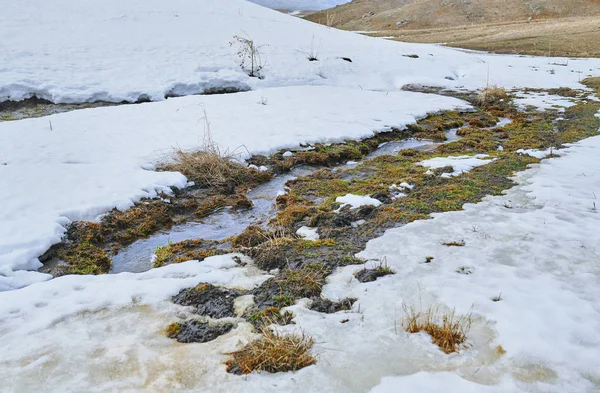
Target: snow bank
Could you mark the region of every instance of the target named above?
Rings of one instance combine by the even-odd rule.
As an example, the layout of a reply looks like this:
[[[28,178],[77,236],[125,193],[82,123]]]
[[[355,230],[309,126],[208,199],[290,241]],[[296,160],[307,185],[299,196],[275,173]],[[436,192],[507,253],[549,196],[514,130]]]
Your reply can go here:
[[[156,196],[159,191],[168,191],[170,186],[183,187],[186,183],[185,177],[177,173],[152,171],[156,162],[167,157],[172,147],[193,148],[201,143],[205,127],[204,110],[208,118],[213,139],[221,148],[238,152],[243,159],[249,154],[268,153],[280,148],[293,147],[306,142],[328,142],[371,136],[375,130],[384,130],[414,122],[428,112],[454,108],[467,108],[468,104],[452,98],[405,92],[389,93],[317,86],[278,88],[228,95],[194,96],[168,100],[163,102],[83,110],[41,118],[0,123],[0,177],[0,269],[0,290],[18,287],[43,278],[37,273],[14,275],[15,270],[36,269],[41,265],[36,258],[61,239],[66,225],[75,220],[90,220],[114,207],[125,209],[141,198]],[[263,97],[268,99],[268,104],[264,105]]]
[[[3,0],[0,16],[0,36],[11,38],[0,41],[0,52],[3,56],[0,72],[0,100],[18,100],[35,95],[55,102],[110,101],[135,101],[141,98],[161,100],[167,95],[183,95],[197,93],[207,89],[227,87],[241,89],[310,84],[344,86],[369,90],[396,90],[408,83],[448,86],[455,89],[484,87],[488,84],[506,87],[582,87],[577,81],[600,72],[600,59],[570,59],[567,66],[557,67],[551,64],[554,59],[483,54],[427,45],[392,42],[328,28],[296,18],[241,0],[171,0],[114,0],[75,2],[71,0]],[[234,35],[246,35],[258,45],[266,64],[263,80],[248,77],[240,68],[235,46],[228,45]],[[306,53],[312,48],[320,61],[308,61]],[[417,54],[419,58],[403,57]]]

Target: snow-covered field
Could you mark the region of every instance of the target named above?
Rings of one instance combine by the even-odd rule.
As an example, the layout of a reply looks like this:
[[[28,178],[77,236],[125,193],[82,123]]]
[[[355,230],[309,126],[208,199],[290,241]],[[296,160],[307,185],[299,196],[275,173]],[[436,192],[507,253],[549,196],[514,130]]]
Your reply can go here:
[[[239,267],[227,256],[163,267],[144,273],[92,277],[70,276],[47,281],[49,276],[33,271],[41,265],[37,257],[59,240],[72,220],[91,220],[114,207],[127,208],[140,199],[188,182],[182,174],[151,171],[172,147],[192,148],[201,142],[207,116],[216,143],[245,155],[270,152],[302,143],[364,137],[393,126],[404,126],[431,111],[468,107],[457,99],[399,91],[404,84],[415,83],[472,90],[489,85],[538,88],[564,87],[583,88],[580,79],[600,74],[600,59],[558,61],[554,59],[482,54],[434,46],[390,42],[323,27],[241,0],[18,1],[3,0],[0,14],[0,65],[0,101],[25,99],[33,95],[56,102],[135,101],[143,97],[160,102],[83,110],[42,118],[0,123],[0,292],[0,392],[64,391],[345,392],[600,392],[600,314],[599,297],[600,221],[594,202],[600,191],[600,138],[590,138],[562,152],[562,158],[546,161],[518,176],[520,185],[501,197],[392,230],[369,243],[363,257],[383,259],[399,273],[361,286],[351,275],[358,267],[347,267],[332,275],[323,295],[331,298],[358,297],[362,313],[323,315],[295,305],[297,325],[317,339],[318,364],[293,374],[236,376],[227,374],[221,363],[225,353],[254,336],[246,323],[210,344],[179,344],[165,337],[162,329],[181,311],[167,299],[180,289],[202,282],[250,288],[268,277],[253,267]],[[407,336],[399,327],[403,302],[414,306],[440,305],[476,315],[470,349],[448,357],[421,335]],[[251,37],[261,48],[264,78],[251,78],[240,68],[235,46],[229,44],[235,34]],[[251,92],[165,99],[165,95],[189,95],[213,88],[235,88]],[[542,95],[525,98],[520,104],[541,106],[567,103]],[[442,242],[465,240],[465,247],[443,247]],[[462,171],[489,160],[470,160]],[[307,61],[312,46],[319,61]],[[431,264],[420,263],[428,256],[436,257]],[[498,344],[507,352],[502,356],[496,352]],[[502,292],[502,302],[489,300]]]

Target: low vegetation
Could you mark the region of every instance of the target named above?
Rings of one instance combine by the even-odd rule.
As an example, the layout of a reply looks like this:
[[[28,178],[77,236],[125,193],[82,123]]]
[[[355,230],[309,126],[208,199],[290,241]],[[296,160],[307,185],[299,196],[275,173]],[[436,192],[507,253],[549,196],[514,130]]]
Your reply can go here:
[[[316,363],[316,359],[309,353],[315,341],[310,336],[295,334],[282,334],[266,328],[261,331],[260,337],[256,340],[249,343],[241,349],[237,351],[229,353],[230,358],[225,362],[228,372],[236,374],[248,374],[254,371],[265,371],[271,373],[293,371],[298,370]]]
[[[403,328],[409,333],[425,332],[431,336],[432,340],[441,350],[447,354],[459,351],[461,345],[465,344],[472,322],[472,318],[470,314],[463,316],[456,316],[454,310],[447,312],[441,312],[438,308],[430,307],[424,311],[417,312],[414,308],[404,305],[404,311],[405,315],[402,322]]]

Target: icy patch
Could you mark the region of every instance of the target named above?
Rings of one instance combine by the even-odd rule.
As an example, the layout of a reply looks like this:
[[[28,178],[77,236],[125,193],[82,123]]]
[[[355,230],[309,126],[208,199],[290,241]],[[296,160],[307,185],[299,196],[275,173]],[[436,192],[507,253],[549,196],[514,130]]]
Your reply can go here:
[[[306,226],[302,226],[297,230],[296,234],[306,240],[310,240],[314,241],[319,240],[320,236],[317,232],[317,228],[311,228]]]
[[[494,159],[483,159],[489,156],[486,154],[479,154],[474,156],[461,156],[437,157],[420,162],[419,164],[425,167],[432,169],[442,168],[448,166],[452,166],[454,172],[450,173],[445,173],[440,176],[445,177],[457,176],[463,173],[467,172],[476,167],[488,164],[496,160]]]
[[[381,383],[369,391],[369,393],[389,393],[408,392],[431,393],[516,393],[523,391],[516,387],[514,383],[508,382],[504,382],[499,385],[489,386],[469,381],[456,374],[447,372],[443,373],[434,373],[420,372],[412,375],[397,377],[387,377],[383,378]]]
[[[347,194],[344,196],[336,198],[336,202],[343,203],[342,207],[350,205],[352,210],[362,206],[368,205],[377,207],[383,204],[379,200],[372,198],[368,196],[362,196],[351,194]]]

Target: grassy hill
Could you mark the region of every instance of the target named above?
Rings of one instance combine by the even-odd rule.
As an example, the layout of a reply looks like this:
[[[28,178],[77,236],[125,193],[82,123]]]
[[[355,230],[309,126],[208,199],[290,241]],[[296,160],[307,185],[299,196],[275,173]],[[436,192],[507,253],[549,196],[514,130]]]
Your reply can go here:
[[[355,0],[346,4],[308,15],[306,19],[342,29],[375,32],[379,35],[392,36],[399,40],[411,42],[446,43],[451,46],[508,53],[515,53],[599,57],[600,53],[600,6],[600,0],[393,0]]]

